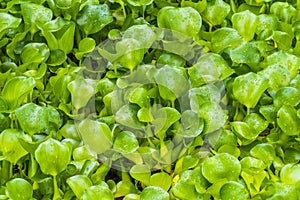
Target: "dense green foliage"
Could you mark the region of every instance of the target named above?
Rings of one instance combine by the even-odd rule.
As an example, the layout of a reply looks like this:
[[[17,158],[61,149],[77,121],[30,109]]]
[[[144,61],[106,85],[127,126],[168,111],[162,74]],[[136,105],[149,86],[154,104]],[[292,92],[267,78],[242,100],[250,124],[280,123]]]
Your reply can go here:
[[[300,189],[300,73],[300,1],[285,2],[264,0],[194,0],[106,0],[0,0],[0,195],[0,199],[26,200],[31,199],[96,199],[155,200],[180,199],[184,200],[205,199],[239,200],[254,199],[299,199]]]

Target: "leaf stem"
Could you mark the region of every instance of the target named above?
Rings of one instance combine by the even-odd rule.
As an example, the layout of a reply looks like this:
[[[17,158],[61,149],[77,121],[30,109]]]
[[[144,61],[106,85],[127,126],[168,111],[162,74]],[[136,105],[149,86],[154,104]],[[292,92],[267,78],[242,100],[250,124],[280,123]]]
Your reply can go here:
[[[247,107],[247,117],[250,113],[250,109],[251,108]]]
[[[235,114],[233,118],[234,121],[237,121],[239,110],[239,103],[237,103],[235,109]]]
[[[59,190],[57,183],[57,180],[56,175],[54,176],[53,177],[54,191],[53,200],[60,199],[61,199],[60,193]]]

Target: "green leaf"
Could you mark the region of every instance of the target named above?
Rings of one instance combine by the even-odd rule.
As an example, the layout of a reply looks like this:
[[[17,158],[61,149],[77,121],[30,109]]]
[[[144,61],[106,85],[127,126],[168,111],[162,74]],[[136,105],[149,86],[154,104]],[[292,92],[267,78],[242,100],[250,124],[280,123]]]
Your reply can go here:
[[[276,2],[272,4],[270,8],[270,13],[276,15],[279,19],[280,20],[286,23],[291,23],[291,22],[296,15],[297,11],[294,7],[287,2]]]
[[[220,194],[222,200],[231,200],[233,196],[234,197],[238,197],[239,200],[245,200],[249,199],[249,195],[247,190],[243,184],[233,181],[231,181],[226,183],[221,187]]]
[[[282,87],[289,85],[291,78],[289,70],[284,67],[284,66],[276,64],[269,66],[263,70],[257,73],[267,78],[269,81],[270,88],[274,89],[276,91]]]
[[[152,4],[153,0],[128,0],[128,3],[133,6],[146,6]]]
[[[137,87],[139,88],[135,88],[130,94],[129,101],[131,103],[135,103],[141,107],[142,109],[142,107],[146,107],[146,108],[150,106],[150,98],[148,96],[148,92],[145,88],[141,87]]]
[[[241,170],[241,165],[237,158],[227,153],[219,153],[221,154],[216,154],[215,156],[208,158],[204,159],[202,171],[203,175],[209,182],[213,183],[217,182],[217,181],[225,178],[228,180],[238,180]]]
[[[150,181],[150,179],[151,173],[149,168],[145,165],[134,165],[130,170],[130,174],[134,179],[143,183],[147,185],[149,185]]]
[[[233,49],[237,47],[241,44],[242,44],[243,40],[242,36],[235,30],[236,29],[224,27],[214,31],[211,39],[212,47],[211,45],[212,50],[216,53],[221,53],[225,50],[229,48],[229,49]]]
[[[26,98],[29,93],[32,92],[33,89],[36,85],[36,83],[34,79],[30,77],[18,76],[20,77],[15,77],[7,81],[2,91],[2,96],[6,101],[11,109],[14,109],[21,105],[22,103]]]
[[[209,144],[215,149],[213,150],[217,150],[222,146],[226,144],[231,145],[236,145],[237,143],[237,138],[234,133],[228,130],[220,129],[221,130],[212,133],[206,136]]]
[[[273,105],[261,106],[259,109],[259,111],[269,123],[273,123],[276,119],[277,115],[277,108],[272,104]]]
[[[68,89],[68,85],[72,80],[71,76],[65,75],[57,79],[53,85],[53,89],[54,95],[62,101],[62,102],[67,103],[69,102],[71,98],[70,97],[70,91]]]
[[[85,190],[81,198],[79,199],[84,200],[97,199],[110,200],[114,200],[113,194],[111,190],[107,187],[109,186],[104,187],[103,185],[95,185]]]
[[[36,133],[40,133],[46,130],[49,126],[48,119],[49,121],[48,114],[48,113],[46,109],[37,105],[33,103],[28,103],[16,109],[16,116],[19,122],[22,129],[26,132],[32,135]]]
[[[134,39],[138,41],[142,48],[146,48],[146,49],[150,48],[154,41],[156,40],[157,36],[153,30],[152,29],[152,28],[147,25],[134,25],[125,30],[122,36],[123,39]]]
[[[233,94],[234,96],[237,100],[248,108],[254,108],[258,102],[264,92],[269,86],[268,80],[266,78],[252,72],[249,72],[249,73],[239,76],[234,80],[233,87]]]
[[[45,38],[50,49],[53,50],[59,49],[63,51],[67,54],[71,52],[73,48],[74,42],[75,27],[75,23],[71,21],[66,20],[60,17],[46,23],[41,26],[42,34]]]
[[[186,138],[195,137],[201,134],[203,130],[204,126],[204,120],[200,118],[199,120],[197,113],[190,110],[187,110],[183,112],[181,116],[181,120],[180,129],[178,133],[179,134]]]
[[[219,104],[208,102],[206,103],[205,103],[199,108],[198,112],[198,116],[203,119],[204,119],[205,124],[204,127],[204,131],[203,131],[205,134],[210,133],[217,130],[225,125],[226,122],[228,117],[226,113]]]
[[[218,149],[218,153],[228,153],[236,157],[239,157],[240,155],[240,149],[234,145],[232,145],[226,144],[222,146]]]
[[[258,22],[257,16],[248,10],[244,11],[233,14],[231,20],[232,20],[233,28],[237,30],[242,37],[243,37],[245,42],[251,41],[254,37],[257,25],[257,20]],[[251,54],[250,52],[249,54]]]
[[[238,46],[237,48],[230,50],[230,57],[233,62],[238,63],[249,63],[249,64],[253,63],[257,64],[260,62],[260,58],[261,58],[260,52],[255,43],[251,42],[245,42]]]
[[[298,162],[300,159],[300,154],[297,149],[293,148],[287,148],[286,150],[285,148],[284,157],[284,161],[287,163],[298,163]]]
[[[281,129],[286,135],[298,135],[300,131],[300,127],[299,129],[300,124],[300,120],[297,116],[297,112],[295,108],[291,106],[284,105],[278,110],[277,117],[277,121],[278,125]]]
[[[262,170],[264,170],[266,167],[266,165],[262,160],[248,156],[246,157],[245,157],[240,161],[242,168],[243,171],[247,171],[248,172],[257,174],[258,173]]]
[[[267,67],[271,65],[277,64],[282,66],[286,68],[290,73],[291,79],[292,79],[297,75],[300,64],[300,60],[297,56],[290,54],[285,51],[278,51],[268,56],[264,62],[262,62],[262,67],[266,68]]]
[[[116,122],[124,126],[124,127],[136,129],[142,129],[144,128],[144,124],[139,121],[137,117],[137,114],[139,107],[136,105],[127,104],[123,106],[115,113],[115,118]]]
[[[253,130],[251,126],[250,126],[245,122],[235,121],[230,123],[232,131],[240,137],[241,140],[243,138],[251,141],[255,139],[256,139],[259,134]]]
[[[255,135],[256,134],[257,135],[261,133],[268,127],[269,123],[258,114],[256,113],[252,113],[248,115],[247,115],[244,120],[244,122],[246,122],[253,131]]]
[[[202,13],[205,9],[207,5],[207,1],[206,0],[202,0],[202,1],[195,2],[187,1],[182,1],[181,4],[182,7],[191,7],[195,9],[200,13]]]
[[[167,192],[160,188],[155,186],[149,186],[145,188],[144,188],[141,194],[140,195],[140,200],[157,200],[155,199],[164,200],[169,200],[169,194]]]
[[[80,199],[85,191],[86,189],[90,188],[93,184],[91,180],[85,175],[76,175],[71,177],[66,180],[67,183],[70,187],[78,199]]]
[[[268,166],[270,166],[274,160],[276,155],[274,147],[270,144],[262,143],[263,144],[258,144],[255,146],[250,150],[250,154],[254,157],[259,159],[263,161]]]
[[[154,127],[154,132],[157,137],[161,138],[161,139],[165,137],[166,133],[166,132],[170,127],[173,124],[181,118],[180,113],[174,108],[167,107],[163,107],[153,112],[153,116],[154,120],[153,119],[152,124]]]
[[[157,60],[157,64],[164,65],[162,66],[166,65],[180,67],[184,67],[186,63],[186,62],[183,58],[178,55],[170,53],[165,53],[161,54]]]
[[[268,14],[262,14],[257,16],[258,18],[257,22],[256,31],[257,34],[262,33],[265,31],[273,30],[272,31],[278,30],[278,18],[276,16]]]
[[[128,131],[123,131],[119,133],[116,136],[114,143],[114,149],[122,153],[132,153],[136,151],[139,147],[139,144],[137,139],[133,133]]]
[[[155,80],[158,85],[160,95],[163,99],[173,101],[183,95],[188,91],[188,82],[185,73],[182,69],[168,66],[164,66],[164,67],[159,69],[155,77]]]
[[[76,110],[77,110],[87,105],[88,101],[93,97],[96,92],[95,87],[95,83],[90,79],[89,79],[80,78],[70,82],[67,87],[71,94],[72,98],[72,103]],[[81,95],[84,94],[86,95]]]
[[[190,76],[192,82],[192,86],[199,86],[206,83],[215,82],[219,80],[223,80],[228,77],[234,73],[234,70],[230,68],[228,64],[224,59],[223,57],[217,54],[211,53],[207,53],[203,55],[197,60],[197,63],[188,69],[188,72]]]
[[[292,41],[293,39],[288,33],[280,31],[274,31],[272,36],[272,40],[273,39],[275,43],[275,47],[276,47],[280,50],[284,50],[286,51],[290,49],[292,45]]]
[[[229,13],[230,11],[230,5],[221,0],[212,0],[214,1],[209,1],[206,8],[203,12],[202,14],[204,15],[206,19],[214,25],[218,25],[222,24],[225,19]]]
[[[142,122],[149,122],[153,121],[153,117],[151,113],[151,109],[150,108],[146,108],[144,107],[140,109],[139,109],[137,113],[138,120]]]
[[[189,181],[179,180],[172,188],[171,190],[175,197],[176,197],[183,200],[196,199],[202,199],[203,197],[203,195],[197,192],[197,191],[194,184],[187,182]],[[188,172],[190,171],[186,171],[183,173]]]
[[[26,45],[25,45],[23,49],[22,48],[21,59],[23,63],[30,63],[32,62],[39,63],[45,62],[48,58],[50,54],[50,52],[46,44],[42,43],[30,43]]]
[[[76,161],[91,160],[97,156],[95,156],[96,154],[90,150],[89,146],[85,145],[84,146],[80,146],[74,149],[73,152],[72,156],[73,156],[74,161]]]
[[[294,185],[298,184],[300,180],[299,176],[300,172],[300,168],[299,164],[286,164],[282,169],[280,173],[280,178],[283,183],[290,185]]]
[[[55,176],[61,172],[66,169],[67,166],[70,162],[71,156],[71,152],[69,147],[54,139],[51,138],[45,141],[46,142],[41,143],[35,152],[35,157],[43,173]]]
[[[134,194],[136,193],[136,189],[132,182],[128,181],[122,181],[118,182],[118,183],[116,187],[116,192],[114,194],[115,197],[121,197],[126,195],[127,196],[129,194]]]
[[[1,39],[7,30],[11,28],[17,28],[20,24],[22,20],[19,18],[14,17],[14,16],[7,13],[0,13],[0,39]]]
[[[104,153],[106,151],[110,149],[113,143],[113,136],[111,131],[109,127],[104,123],[96,121],[94,121],[90,119],[86,119],[82,121],[81,121],[78,126],[78,130],[85,144],[89,146],[92,151],[94,151],[98,154]]]
[[[15,129],[7,129],[0,133],[0,148],[3,155],[5,159],[12,163],[12,164],[16,164],[20,158],[24,156],[29,153],[22,147],[22,146],[19,141],[19,139],[22,139],[30,141],[32,139],[23,133],[25,132]]]
[[[59,132],[61,136],[62,135],[65,138],[69,138],[80,141],[81,139],[77,129],[76,128],[76,127],[73,121],[68,121],[60,128]]]
[[[166,191],[168,191],[171,186],[172,182],[172,179],[170,175],[164,172],[159,172],[161,173],[156,173],[151,176],[150,179],[150,185],[153,186],[159,187]]]
[[[51,66],[57,66],[62,64],[66,61],[67,57],[65,53],[63,53],[65,52],[59,49],[55,49],[57,50],[51,50],[50,53],[48,61],[47,59],[47,64]]]
[[[32,198],[33,192],[33,188],[31,184],[24,179],[20,178],[15,178],[6,183],[6,194],[10,199],[15,200],[27,200]]]
[[[200,15],[194,8],[190,7],[184,7],[176,8],[169,6],[168,6],[159,10],[157,17],[157,19],[158,27],[170,29],[184,34],[188,36],[195,37],[199,32],[202,25],[202,19]]]
[[[77,0],[67,0],[69,1],[61,0],[54,0],[55,5],[59,8],[62,9],[69,9],[75,5],[77,3],[81,1]]]
[[[85,54],[89,53],[93,51],[96,45],[96,43],[94,39],[92,38],[85,38],[83,39],[79,42],[79,45],[78,50],[75,54],[75,56],[78,60],[82,60]]]
[[[39,26],[48,22],[52,19],[53,15],[52,10],[41,5],[33,4],[34,3],[23,2],[21,5],[21,10],[22,14],[25,24],[31,32],[33,34],[38,31],[38,27],[41,27]],[[34,12],[31,11],[35,10],[34,11]]]
[[[124,200],[140,200],[140,196],[137,194],[130,194],[126,195],[123,199]]]
[[[133,38],[125,38],[118,42],[117,42],[116,46],[117,56],[118,54],[118,59],[113,59],[115,65],[118,63],[120,63],[124,68],[129,69],[132,73],[132,71],[136,66],[142,62],[144,57],[144,53],[143,44],[141,43],[137,40]]]
[[[98,5],[97,5],[88,4],[84,6],[82,10],[78,13],[76,22],[79,26],[84,32],[87,35],[95,33],[99,31],[114,20],[108,6],[106,4]]]
[[[277,108],[279,108],[284,105],[291,106],[297,106],[300,102],[300,91],[297,89],[293,87],[283,87],[278,90],[273,98],[274,104]]]
[[[290,85],[290,86],[298,89],[299,91],[300,89],[300,74],[298,74],[291,80]]]

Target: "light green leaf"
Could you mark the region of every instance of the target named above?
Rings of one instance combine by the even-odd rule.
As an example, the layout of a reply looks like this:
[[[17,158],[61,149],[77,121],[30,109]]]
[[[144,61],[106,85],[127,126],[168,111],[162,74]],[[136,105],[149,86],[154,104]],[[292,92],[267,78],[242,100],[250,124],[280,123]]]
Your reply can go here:
[[[263,70],[257,73],[267,78],[269,81],[270,88],[274,89],[276,91],[282,87],[289,85],[291,78],[289,70],[284,67],[284,66],[276,64],[269,66]]]
[[[273,98],[274,104],[277,108],[279,108],[283,105],[292,106],[297,106],[300,102],[300,91],[297,89],[293,87],[283,87],[278,90]]]
[[[81,121],[78,127],[78,130],[85,144],[89,146],[91,150],[95,151],[98,154],[104,153],[106,151],[110,149],[113,143],[113,136],[111,131],[109,127],[104,123],[96,121],[94,121],[90,119],[86,119],[82,121]]]
[[[243,38],[242,37],[235,29],[231,28],[224,27],[214,31],[211,40],[212,46],[211,46],[213,51],[216,53],[221,53],[228,48],[231,49],[233,49],[237,47],[243,42]]]
[[[300,179],[300,168],[299,164],[286,164],[282,169],[280,173],[280,177],[281,181],[285,183],[286,184],[291,185],[295,185],[299,183]]]
[[[19,77],[15,77],[7,81],[2,91],[2,96],[6,101],[11,109],[14,109],[21,105],[22,103],[26,98],[29,93],[32,92],[33,89],[36,85],[36,83],[34,79],[30,77],[18,76]]]
[[[1,39],[7,30],[11,28],[17,28],[21,22],[22,20],[20,18],[14,17],[14,16],[7,13],[0,13],[0,39]]]
[[[233,94],[234,96],[237,100],[248,108],[254,108],[258,102],[264,92],[269,86],[268,80],[266,78],[252,72],[249,72],[249,73],[239,76],[234,80],[233,87]]]
[[[184,34],[188,36],[195,37],[199,32],[202,25],[202,18],[200,15],[194,8],[190,7],[184,7],[176,8],[168,6],[159,10],[157,17],[157,19],[158,27],[170,29]]]
[[[110,190],[107,185],[106,187],[102,185],[95,185],[85,190],[81,198],[79,199],[84,200],[98,199],[109,200],[114,200],[113,194],[111,190]]]
[[[253,64],[253,63],[257,64],[260,62],[260,58],[261,58],[260,52],[255,43],[251,42],[245,42],[238,46],[237,48],[230,50],[230,57],[233,62],[238,63],[246,63]]]
[[[21,59],[23,63],[30,63],[32,62],[39,63],[45,62],[48,58],[50,54],[50,52],[46,44],[42,43],[30,43],[26,45],[25,45],[23,49],[22,48]]]
[[[138,181],[139,181],[145,184],[149,185],[150,181],[150,179],[151,173],[149,168],[145,165],[134,165],[130,170],[130,175],[135,179]]]
[[[33,103],[28,103],[16,109],[16,116],[19,122],[22,129],[26,132],[32,135],[36,133],[41,133],[41,132],[46,130],[49,126],[49,122],[48,113],[46,109],[37,105]]]
[[[6,194],[10,199],[15,200],[27,200],[32,198],[33,192],[33,188],[31,184],[24,179],[20,178],[15,178],[6,183]]]
[[[170,175],[164,172],[159,172],[161,173],[156,173],[151,176],[150,179],[150,185],[153,186],[159,187],[165,190],[166,191],[168,191],[171,186],[172,182],[172,179]]]
[[[209,22],[213,23],[213,25],[218,25],[222,24],[225,19],[229,13],[230,11],[230,5],[229,5],[222,0],[214,0],[208,2],[207,5],[206,9],[202,13]]]
[[[281,129],[286,135],[298,135],[300,131],[300,120],[297,116],[297,112],[295,108],[291,106],[283,105],[279,110],[277,114],[277,121],[278,125]]]
[[[221,154],[216,154],[215,156],[208,158],[204,159],[202,171],[203,175],[209,182],[213,183],[217,182],[217,181],[225,178],[228,180],[238,180],[241,170],[241,165],[237,158],[227,153],[219,153]]]
[[[249,195],[247,190],[244,185],[243,185],[239,183],[234,181],[231,181],[226,183],[221,187],[220,194],[222,200],[232,200],[232,197],[238,197],[239,200],[245,200],[249,199]]]
[[[140,195],[140,200],[169,200],[169,194],[167,192],[160,188],[155,186],[149,186],[145,188],[144,188],[141,194]]]
[[[70,82],[67,87],[71,94],[72,98],[72,103],[76,110],[77,110],[87,105],[87,104],[90,99],[96,92],[95,87],[95,83],[90,79],[89,79],[80,78]],[[84,94],[86,95],[81,95]]]
[[[268,166],[270,166],[274,160],[276,155],[274,147],[270,144],[264,143],[260,144],[258,144],[255,146],[250,150],[250,154],[254,157],[259,159],[263,161]]]
[[[242,37],[243,37],[245,42],[251,41],[254,37],[255,31],[256,31],[257,21],[258,21],[257,16],[248,10],[244,11],[233,14],[231,20],[232,20],[233,28],[237,30]]]
[[[24,149],[19,141],[19,139],[22,139],[30,141],[32,139],[23,133],[25,132],[15,129],[7,129],[0,133],[0,148],[3,155],[5,159],[12,163],[12,164],[16,164],[19,159],[27,154],[29,153]]]
[[[67,183],[71,188],[74,193],[78,199],[80,199],[85,191],[87,189],[93,185],[92,181],[85,175],[76,175],[71,177],[66,180]]]
[[[123,131],[119,133],[116,136],[114,143],[114,149],[122,153],[132,153],[136,151],[139,147],[139,143],[137,139],[133,133],[128,131]]]
[[[82,10],[78,13],[76,22],[79,26],[84,32],[87,35],[95,33],[99,31],[107,25],[113,21],[113,18],[108,6],[106,4],[98,5],[96,5],[88,4],[84,6]]]
[[[61,172],[66,169],[67,166],[70,162],[71,156],[71,152],[69,147],[54,139],[50,138],[44,142],[39,145],[35,152],[35,157],[43,173],[55,176]]]
[[[198,116],[203,119],[204,119],[205,124],[204,127],[204,131],[203,131],[205,134],[210,133],[217,130],[225,125],[226,122],[228,117],[225,111],[225,110],[222,109],[220,105],[215,103],[207,102],[208,103],[204,103],[199,109],[198,112]]]

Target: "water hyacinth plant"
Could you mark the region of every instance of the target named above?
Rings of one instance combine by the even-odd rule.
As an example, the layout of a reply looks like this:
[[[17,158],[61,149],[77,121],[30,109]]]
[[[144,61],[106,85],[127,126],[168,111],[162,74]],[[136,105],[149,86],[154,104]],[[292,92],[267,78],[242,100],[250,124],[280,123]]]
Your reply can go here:
[[[237,199],[241,200],[254,199],[299,199],[300,189],[300,136],[300,3],[295,1],[223,0],[71,0],[0,0],[0,198],[17,200],[50,199],[82,200],[105,199],[144,200]]]

